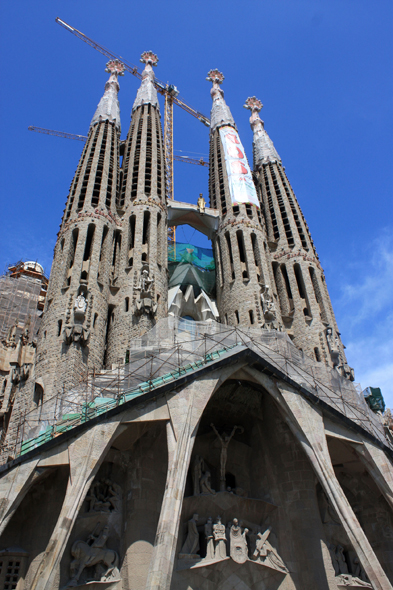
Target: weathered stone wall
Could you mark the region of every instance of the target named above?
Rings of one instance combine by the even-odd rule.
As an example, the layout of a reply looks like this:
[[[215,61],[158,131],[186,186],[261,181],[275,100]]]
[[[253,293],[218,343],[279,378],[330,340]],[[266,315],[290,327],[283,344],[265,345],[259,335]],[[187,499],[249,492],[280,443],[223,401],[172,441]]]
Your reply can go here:
[[[167,219],[165,199],[163,144],[159,110],[150,104],[145,104],[135,109],[125,145],[122,169],[122,181],[119,194],[119,211],[122,216],[121,241],[119,246],[116,273],[112,278],[106,357],[105,364],[109,368],[114,364],[124,362],[131,339],[141,336],[155,325],[156,320],[167,315],[168,280],[167,275]],[[149,286],[149,293],[144,295],[141,290],[141,280],[143,271],[147,271],[149,280],[153,279]]]

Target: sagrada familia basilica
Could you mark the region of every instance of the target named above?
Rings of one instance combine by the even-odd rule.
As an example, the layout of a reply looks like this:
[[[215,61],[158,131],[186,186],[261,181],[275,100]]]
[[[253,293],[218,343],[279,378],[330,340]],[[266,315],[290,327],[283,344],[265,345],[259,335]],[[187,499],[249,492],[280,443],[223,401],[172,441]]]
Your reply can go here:
[[[249,165],[239,133],[222,91],[223,74],[210,70],[212,105],[210,121],[209,207],[201,195],[193,204],[166,199],[165,152],[154,71],[158,59],[151,51],[141,54],[145,67],[133,107],[127,140],[120,142],[119,76],[125,68],[117,59],[107,63],[109,79],[92,120],[87,139],[69,193],[57,240],[49,283],[40,282],[36,298],[45,296],[36,340],[31,315],[20,335],[12,326],[1,344],[0,589],[53,590],[72,588],[99,590],[340,590],[345,588],[387,590],[393,585],[393,436],[381,413],[372,410],[354,385],[354,371],[348,364],[317,251],[282,162],[259,116],[262,104],[255,96],[246,99],[253,139],[253,171]],[[168,242],[168,228],[189,224],[212,240],[212,250]],[[36,282],[38,268],[19,270]]]

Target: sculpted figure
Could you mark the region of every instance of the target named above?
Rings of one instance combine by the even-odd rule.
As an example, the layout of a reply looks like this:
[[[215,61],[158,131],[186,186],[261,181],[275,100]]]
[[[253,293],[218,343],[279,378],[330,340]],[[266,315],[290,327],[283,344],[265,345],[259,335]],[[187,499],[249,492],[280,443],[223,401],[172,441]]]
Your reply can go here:
[[[121,486],[110,480],[106,478],[105,483],[108,487],[107,495],[106,499],[109,503],[113,511],[119,512],[121,508],[121,499],[122,491]]]
[[[247,532],[248,534],[248,530],[246,527],[242,532],[242,528],[239,525],[237,518],[233,518],[233,523],[230,530],[230,555],[233,560],[238,563],[241,564],[246,562],[248,558],[248,548],[246,538]]]
[[[74,311],[77,312],[81,313],[85,313],[87,306],[87,301],[85,298],[83,293],[79,294],[81,295],[78,295],[74,303]]]
[[[79,578],[86,567],[96,566],[101,563],[105,566],[105,570],[98,581],[108,581],[114,579],[118,579],[120,574],[118,569],[119,559],[117,552],[106,548],[106,543],[109,532],[109,527],[105,526],[99,534],[95,532],[100,523],[98,523],[96,529],[91,533],[86,541],[75,541],[70,552],[74,558],[70,565],[71,575],[71,579],[67,586],[74,587],[78,585]]]
[[[348,569],[345,557],[343,553],[344,549],[341,545],[337,545],[336,555],[339,568],[339,573],[342,574],[349,574]]]
[[[207,546],[206,551],[206,559],[209,560],[214,560],[215,554],[214,546],[213,529],[212,519],[213,518],[209,517],[206,524],[205,525],[204,529]]]
[[[213,526],[213,533],[215,548],[215,559],[224,559],[227,555],[227,541],[226,534],[225,525],[221,523],[221,517],[217,515],[216,522]]]
[[[209,471],[206,471],[202,476],[200,480],[200,486],[201,494],[207,494],[205,493],[214,494],[217,492],[211,488],[211,484],[210,479],[211,475]]]
[[[269,543],[268,538],[272,530],[270,526],[269,526],[264,533],[258,532],[257,537],[255,550],[253,554],[253,559],[276,569],[287,572],[288,571],[284,563],[273,546]]]
[[[141,271],[141,277],[140,275],[139,286],[136,288],[142,292],[140,293],[146,293],[144,294],[150,293],[152,284],[154,283],[154,278],[150,278],[148,269],[145,268],[145,269]]]
[[[197,202],[197,206],[199,210],[200,213],[205,213],[205,209],[206,203],[205,199],[204,199],[202,194],[200,194]]]
[[[334,337],[332,328],[329,326],[326,330],[326,337],[329,350],[333,363],[334,366],[337,366],[339,362],[339,355],[338,338]]]
[[[227,452],[229,444],[237,429],[244,433],[244,428],[240,426],[235,425],[230,435],[224,433],[221,437],[213,423],[211,423],[211,427],[217,436],[221,444],[220,463],[220,491],[226,491],[225,477],[227,457]]]
[[[272,320],[276,319],[276,308],[275,303],[273,297],[270,292],[270,288],[269,285],[265,285],[263,292],[261,294],[262,310],[263,308],[264,317],[267,322],[271,322]]]
[[[196,554],[199,549],[199,534],[197,528],[197,522],[199,518],[199,514],[194,514],[192,518],[188,522],[188,530],[186,540],[181,550],[181,554],[191,555]]]
[[[198,455],[196,455],[194,460],[192,473],[193,485],[193,495],[195,496],[200,494],[200,481],[204,467],[204,462],[203,458]]]

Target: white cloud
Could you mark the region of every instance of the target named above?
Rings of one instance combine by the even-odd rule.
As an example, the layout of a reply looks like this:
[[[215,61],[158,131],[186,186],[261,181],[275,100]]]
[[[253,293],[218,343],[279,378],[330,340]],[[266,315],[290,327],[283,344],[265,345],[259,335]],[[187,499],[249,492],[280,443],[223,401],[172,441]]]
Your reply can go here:
[[[363,388],[368,386],[380,387],[387,405],[393,408],[393,289],[393,233],[386,229],[377,239],[367,242],[363,251],[358,252],[356,258],[352,258],[348,265],[348,277],[355,277],[342,285],[340,298],[334,305],[339,326],[347,343],[347,356],[349,364],[355,368],[355,381],[360,382]]]

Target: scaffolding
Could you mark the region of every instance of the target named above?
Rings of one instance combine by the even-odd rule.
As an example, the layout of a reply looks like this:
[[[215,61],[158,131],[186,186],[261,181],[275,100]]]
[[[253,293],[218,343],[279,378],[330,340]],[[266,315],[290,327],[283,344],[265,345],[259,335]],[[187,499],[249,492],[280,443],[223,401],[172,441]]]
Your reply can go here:
[[[6,339],[12,327],[16,327],[15,334],[16,339],[22,333],[29,320],[29,331],[33,339],[38,332],[47,289],[48,281],[44,274],[42,267],[36,263],[24,262],[21,261],[17,263],[9,266],[6,274],[0,276],[0,340]]]
[[[335,370],[313,360],[297,349],[286,334],[282,332],[228,326],[212,321],[198,322],[170,316],[158,321],[155,327],[141,337],[131,341],[127,363],[106,371],[88,371],[77,387],[53,397],[31,411],[21,410],[17,441],[12,453],[14,457],[26,453],[48,441],[115,408],[168,384],[173,388],[182,384],[180,380],[197,372],[209,365],[213,367],[218,360],[229,359],[246,348],[253,353],[251,362],[279,378],[289,378],[293,384],[305,394],[324,402],[334,410],[364,429],[381,443],[393,449],[391,442],[386,438],[384,428],[379,416],[373,413],[354,385]]]

